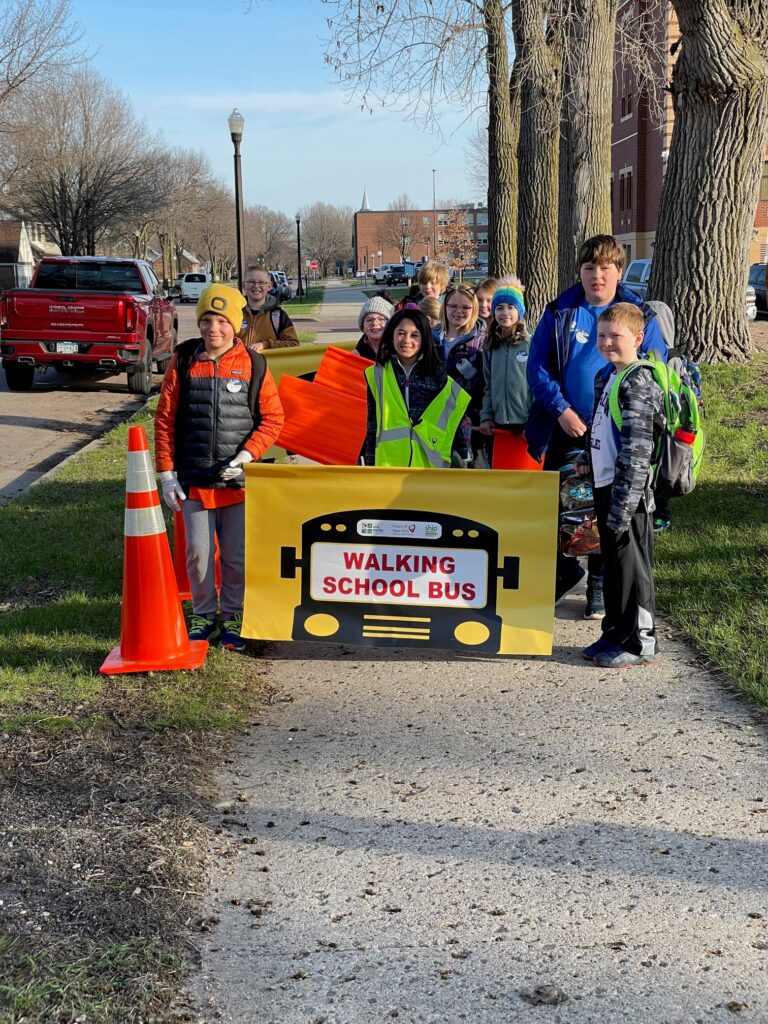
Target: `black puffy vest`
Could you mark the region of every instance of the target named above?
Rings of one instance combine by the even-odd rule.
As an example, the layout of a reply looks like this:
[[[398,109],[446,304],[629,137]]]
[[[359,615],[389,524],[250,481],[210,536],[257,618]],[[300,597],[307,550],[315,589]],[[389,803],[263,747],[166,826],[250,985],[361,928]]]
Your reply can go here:
[[[218,376],[218,363],[214,364],[214,377],[191,377],[189,371],[200,342],[184,342],[179,350],[192,346],[190,351],[180,351],[177,360],[180,392],[175,425],[175,468],[182,487],[243,487],[237,482],[224,483],[219,479],[219,473],[243,447],[245,442],[261,421],[257,395],[251,396],[252,380],[241,377]],[[262,356],[251,352],[251,375],[257,366],[253,356],[265,363]],[[263,370],[253,384],[260,389]]]

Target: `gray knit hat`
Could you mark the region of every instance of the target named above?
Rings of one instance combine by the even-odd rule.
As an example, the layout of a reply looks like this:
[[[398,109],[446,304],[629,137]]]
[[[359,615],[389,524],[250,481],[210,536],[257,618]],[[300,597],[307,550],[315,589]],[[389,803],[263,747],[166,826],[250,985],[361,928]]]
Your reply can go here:
[[[366,315],[370,313],[375,313],[383,315],[388,321],[394,313],[394,308],[392,304],[388,302],[380,296],[374,296],[362,305],[359,313],[358,324],[361,331],[363,330],[363,322]]]

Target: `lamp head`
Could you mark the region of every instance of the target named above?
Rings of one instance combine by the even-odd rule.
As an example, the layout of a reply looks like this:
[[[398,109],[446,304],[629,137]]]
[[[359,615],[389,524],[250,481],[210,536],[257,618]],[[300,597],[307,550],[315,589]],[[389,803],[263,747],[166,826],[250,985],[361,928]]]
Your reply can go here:
[[[234,108],[232,113],[228,119],[228,124],[231,136],[234,141],[240,141],[243,135],[244,123],[244,118],[238,108]]]

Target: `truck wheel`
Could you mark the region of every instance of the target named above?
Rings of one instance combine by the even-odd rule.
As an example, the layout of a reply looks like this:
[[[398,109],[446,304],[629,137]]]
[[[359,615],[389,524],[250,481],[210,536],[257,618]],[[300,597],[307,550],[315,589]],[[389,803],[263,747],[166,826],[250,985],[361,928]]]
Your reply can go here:
[[[12,391],[26,391],[31,390],[33,385],[35,372],[34,366],[28,364],[12,363],[4,363],[3,368],[5,372],[7,387]]]
[[[152,383],[152,351],[150,343],[146,342],[146,354],[144,360],[139,364],[134,367],[129,368],[127,375],[127,382],[129,394],[149,395]]]

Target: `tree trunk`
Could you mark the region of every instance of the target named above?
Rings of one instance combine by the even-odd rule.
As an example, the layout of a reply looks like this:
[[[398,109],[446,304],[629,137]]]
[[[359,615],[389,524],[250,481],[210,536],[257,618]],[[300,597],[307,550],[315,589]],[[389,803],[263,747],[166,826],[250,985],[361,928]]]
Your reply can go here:
[[[502,0],[485,0],[483,7],[487,39],[486,56],[488,75],[488,106],[489,114],[488,137],[489,169],[488,192],[488,251],[489,273],[496,277],[514,273],[516,262],[517,184],[517,165],[516,154],[519,130],[519,105],[514,105],[514,95],[520,96],[510,83],[507,37]]]
[[[560,185],[559,283],[561,288],[573,283],[579,246],[590,236],[611,233],[610,181],[611,163],[611,104],[617,0],[572,0],[564,27],[564,59]]]
[[[682,38],[671,87],[675,119],[660,209],[649,294],[670,304],[676,318],[676,345],[696,359],[711,362],[747,359],[753,350],[745,315],[745,293],[749,245],[753,227],[768,124],[768,51],[765,26],[766,2],[745,6],[737,0],[675,0]]]
[[[519,198],[518,213],[518,272],[526,288],[526,309],[531,323],[535,323],[556,293],[558,253],[558,164],[561,91],[562,50],[555,25],[547,19],[544,0],[518,0],[512,6],[516,56],[516,67],[520,67],[520,131],[518,149]]]

